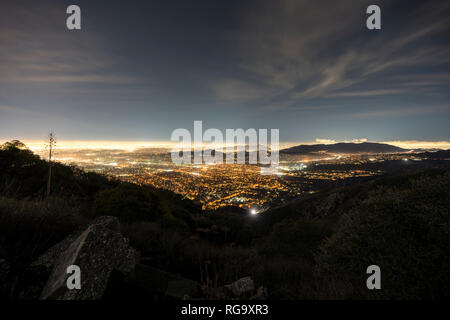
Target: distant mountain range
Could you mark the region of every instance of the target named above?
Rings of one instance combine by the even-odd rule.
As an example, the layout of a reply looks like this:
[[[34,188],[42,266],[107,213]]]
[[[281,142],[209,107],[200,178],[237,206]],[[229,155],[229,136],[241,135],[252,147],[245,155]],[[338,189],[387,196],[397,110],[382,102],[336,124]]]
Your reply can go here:
[[[405,149],[392,145],[384,143],[366,142],[362,143],[346,143],[324,144],[304,145],[300,145],[280,150],[280,154],[289,155],[305,155],[321,153],[340,153],[347,154],[370,153],[404,153],[412,150],[416,153],[424,156],[438,158],[448,158],[448,150],[420,149]],[[203,152],[210,152],[214,156],[216,153],[219,158],[221,153],[225,160],[226,153],[215,150],[208,149]],[[249,151],[245,151],[245,158],[248,159],[249,155]],[[166,157],[170,157],[170,153],[166,153]],[[192,151],[191,156],[193,157],[194,153]]]
[[[347,143],[325,144],[305,145],[301,145],[281,150],[280,153],[289,154],[305,154],[322,152],[329,153],[387,153],[404,152],[409,151],[402,148],[387,144],[379,143],[365,142],[363,143]]]

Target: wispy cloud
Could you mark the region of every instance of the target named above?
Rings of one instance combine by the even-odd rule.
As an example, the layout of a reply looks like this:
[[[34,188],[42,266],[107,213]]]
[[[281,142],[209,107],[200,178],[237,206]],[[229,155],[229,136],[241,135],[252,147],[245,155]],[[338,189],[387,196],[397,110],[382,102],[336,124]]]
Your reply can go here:
[[[4,105],[0,105],[0,113],[4,112],[7,113],[12,113],[24,115],[28,115],[30,116],[36,114],[33,111],[18,107],[14,106]]]
[[[428,141],[412,140],[408,140],[400,141],[396,140],[394,141],[387,141],[383,142],[385,143],[397,146],[406,149],[439,149],[450,149],[450,141]]]
[[[34,76],[14,77],[9,80],[16,82],[29,82],[52,83],[101,83],[108,84],[106,83],[115,84],[126,84],[134,82],[134,78],[130,77],[111,76],[86,74],[82,75],[77,75],[65,74],[63,75],[48,75]]]
[[[24,91],[39,85],[53,85],[53,93],[63,90],[67,91],[70,85],[109,84],[127,84],[137,80],[128,74],[111,73],[111,69],[114,65],[114,61],[103,45],[101,37],[92,32],[68,33],[61,20],[65,12],[61,6],[56,6],[50,2],[44,1],[38,6],[29,6],[11,2],[2,5],[0,16],[0,42],[4,48],[9,49],[0,51],[0,85],[4,90],[5,95],[17,90]]]
[[[368,139],[364,138],[357,138],[349,140],[345,140],[339,141],[334,139],[330,139],[316,138],[315,141],[315,143],[322,144],[334,144],[339,142],[350,143],[363,143],[368,141]]]
[[[360,97],[381,96],[389,95],[402,94],[408,91],[404,89],[403,89],[385,89],[381,90],[373,90],[357,91],[353,91],[334,93],[328,94],[327,97]]]
[[[382,118],[402,117],[407,116],[423,114],[427,114],[440,113],[444,112],[450,114],[450,106],[446,105],[441,105],[437,106],[427,106],[419,107],[401,108],[397,108],[385,109],[374,111],[361,112],[349,114],[346,114],[346,117],[361,119]]]
[[[425,66],[436,66],[450,62],[450,45],[437,45],[425,40],[448,29],[449,25],[447,18],[441,12],[449,6],[445,2],[426,4],[411,13],[409,20],[394,32],[388,31],[377,36],[367,33],[361,39],[361,30],[365,29],[361,22],[361,14],[370,1],[360,1],[356,6],[354,1],[323,1],[318,6],[316,2],[289,0],[285,1],[260,1],[259,9],[252,7],[252,11],[243,14],[243,30],[238,34],[232,35],[241,58],[241,75],[232,80],[216,79],[210,86],[219,99],[232,99],[236,102],[242,101],[273,105],[273,100],[277,100],[276,110],[294,107],[300,101],[318,98],[366,97],[410,93],[414,93],[416,89],[409,79],[398,80],[383,87],[383,83],[374,84],[369,82],[382,73],[388,74],[394,70],[407,78],[407,73]],[[390,7],[393,1],[381,1],[382,8]],[[240,83],[231,87],[230,83]]]
[[[236,79],[222,79],[214,83],[213,83],[211,88],[217,97],[224,102],[234,103],[238,102],[239,103],[245,102],[253,100],[255,96],[262,97],[270,95],[270,92],[259,86],[242,80]]]

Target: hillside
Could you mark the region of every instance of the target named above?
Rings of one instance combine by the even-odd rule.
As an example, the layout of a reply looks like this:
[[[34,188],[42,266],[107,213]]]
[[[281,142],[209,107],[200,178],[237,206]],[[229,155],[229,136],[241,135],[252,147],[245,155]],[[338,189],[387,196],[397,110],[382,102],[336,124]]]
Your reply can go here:
[[[425,158],[441,160],[449,160],[450,158],[450,150],[437,150],[439,151],[432,152],[428,152],[418,153],[418,157]]]
[[[246,215],[239,211],[223,209],[206,214],[194,203],[170,192],[118,181],[59,164],[54,164],[54,188],[49,200],[44,195],[48,164],[34,155],[22,144],[16,142],[3,146],[0,151],[0,261],[10,266],[10,272],[5,274],[0,269],[0,297],[11,299],[22,299],[30,286],[39,292],[43,288],[26,277],[29,265],[55,244],[101,216],[114,216],[119,219],[122,233],[140,254],[140,269],[144,269],[147,275],[145,279],[135,278],[132,286],[119,288],[105,296],[123,299],[140,297],[165,299],[164,291],[157,294],[136,288],[152,273],[155,279],[162,275],[169,278],[176,274],[200,284],[205,291],[202,299],[220,297],[223,286],[244,277],[251,277],[260,292],[270,299],[342,299],[346,298],[369,299],[392,298],[396,299],[449,298],[450,240],[450,170],[442,169],[410,172],[360,183],[303,197],[286,205],[255,216]],[[365,286],[365,268],[371,264],[381,265],[383,276],[383,291],[368,291]]]
[[[258,234],[272,233],[263,242],[274,253],[283,253],[301,256],[307,251],[308,243],[314,260],[314,276],[324,287],[319,288],[321,298],[409,299],[450,297],[450,278],[446,270],[450,268],[450,174],[448,169],[436,169],[402,174],[374,180],[309,196],[268,212],[258,222]],[[369,292],[365,286],[365,268],[372,264],[380,265],[385,279],[383,290],[378,292]]]

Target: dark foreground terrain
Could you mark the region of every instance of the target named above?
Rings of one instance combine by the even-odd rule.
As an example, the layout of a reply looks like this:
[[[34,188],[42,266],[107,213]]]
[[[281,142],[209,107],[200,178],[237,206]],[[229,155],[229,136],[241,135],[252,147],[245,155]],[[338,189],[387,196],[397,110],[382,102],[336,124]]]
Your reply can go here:
[[[256,216],[250,216],[232,209],[206,213],[195,203],[171,192],[121,182],[57,163],[53,163],[52,192],[48,198],[46,193],[49,164],[35,155],[18,141],[2,145],[0,152],[0,299],[77,298],[125,299],[129,298],[178,299],[186,298],[217,299],[246,298],[265,299],[450,299],[450,170],[440,162],[439,168],[422,170],[383,177],[311,195]],[[92,267],[82,273],[87,286],[92,285],[94,294],[85,296],[76,296],[51,290],[49,283],[58,278],[58,265],[71,257]],[[368,290],[366,286],[368,265],[379,265],[382,273],[382,290]],[[77,256],[70,247],[80,248]]]

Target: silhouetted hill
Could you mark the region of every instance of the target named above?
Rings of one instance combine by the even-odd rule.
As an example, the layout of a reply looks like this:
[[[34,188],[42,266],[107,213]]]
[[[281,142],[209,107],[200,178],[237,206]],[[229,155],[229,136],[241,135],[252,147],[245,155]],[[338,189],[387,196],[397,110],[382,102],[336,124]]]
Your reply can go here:
[[[305,145],[301,145],[281,150],[280,153],[291,154],[305,154],[321,152],[336,153],[387,153],[404,152],[408,150],[387,144],[379,143],[363,142],[365,143],[339,143],[326,145],[326,144]]]
[[[450,237],[450,200],[448,193],[450,186],[450,170],[437,169],[404,174],[375,180],[348,187],[336,189],[306,197],[274,210],[267,211],[258,218],[258,234],[265,234],[262,247],[269,252],[307,258],[306,252],[313,250],[315,273],[320,276],[316,279],[328,284],[329,291],[321,288],[321,298],[415,299],[424,298],[433,299],[449,297],[448,287],[450,280],[447,270],[450,266],[450,249],[448,245]],[[365,269],[372,264],[380,266],[385,278],[383,290],[367,290]]]
[[[51,192],[50,196],[71,201],[75,201],[86,206],[86,214],[90,211],[98,211],[93,214],[108,211],[108,215],[122,216],[122,219],[145,219],[147,210],[152,212],[148,217],[152,220],[157,217],[150,217],[151,215],[162,216],[166,214],[178,216],[201,211],[200,207],[190,200],[170,191],[157,189],[147,185],[139,186],[134,184],[122,182],[113,178],[92,172],[88,172],[72,166],[68,166],[54,161],[52,167]],[[14,141],[0,146],[0,195],[17,199],[41,200],[46,198],[46,192],[48,177],[49,163],[33,153],[20,141]]]
[[[441,150],[433,152],[427,152],[419,153],[418,156],[424,158],[440,160],[443,160],[450,159],[450,149],[448,150]]]

